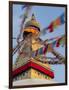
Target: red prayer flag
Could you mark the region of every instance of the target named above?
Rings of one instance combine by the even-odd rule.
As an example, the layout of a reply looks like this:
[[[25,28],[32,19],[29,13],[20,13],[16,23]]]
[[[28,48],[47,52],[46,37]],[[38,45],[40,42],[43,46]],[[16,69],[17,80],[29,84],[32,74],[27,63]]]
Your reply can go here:
[[[53,32],[53,23],[51,23],[48,27],[47,29],[49,29],[49,32]]]
[[[43,49],[43,54],[45,54],[47,50],[47,44]]]
[[[59,47],[59,42],[57,40],[56,47]]]
[[[61,38],[60,37],[57,41],[56,46],[57,47],[59,47]]]

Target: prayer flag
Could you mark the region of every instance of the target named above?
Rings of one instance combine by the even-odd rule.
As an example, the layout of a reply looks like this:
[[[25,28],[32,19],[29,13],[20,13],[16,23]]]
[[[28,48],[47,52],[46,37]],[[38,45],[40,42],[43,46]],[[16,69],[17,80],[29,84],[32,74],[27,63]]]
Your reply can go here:
[[[65,20],[64,19],[64,12],[63,14],[56,19],[57,20],[52,21],[48,27],[44,29],[44,33],[48,28],[49,30],[49,32],[53,32],[53,29],[57,27],[62,24],[64,24]]]
[[[56,47],[59,47],[61,38],[59,38],[56,43]]]
[[[43,50],[42,52],[43,47],[38,50],[39,52],[39,54],[43,54]]]
[[[49,45],[45,45],[45,47],[43,49],[43,54],[45,54],[47,50],[48,46]]]
[[[52,23],[46,28],[49,29],[49,32],[53,32],[53,23]]]
[[[64,19],[64,12],[60,17],[61,24],[64,24],[65,20],[64,21],[65,17]]]

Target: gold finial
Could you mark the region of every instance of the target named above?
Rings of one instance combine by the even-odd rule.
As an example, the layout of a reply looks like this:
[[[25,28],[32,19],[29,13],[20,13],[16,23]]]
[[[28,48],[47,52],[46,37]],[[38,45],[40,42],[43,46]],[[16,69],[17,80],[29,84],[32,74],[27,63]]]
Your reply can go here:
[[[33,13],[32,16],[31,20],[35,20],[35,17]]]

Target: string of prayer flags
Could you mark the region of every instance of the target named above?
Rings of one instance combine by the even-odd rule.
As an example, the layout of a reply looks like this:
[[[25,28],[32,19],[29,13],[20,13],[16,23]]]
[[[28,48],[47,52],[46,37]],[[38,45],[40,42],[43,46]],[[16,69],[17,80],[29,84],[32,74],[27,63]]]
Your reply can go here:
[[[56,38],[58,39],[50,43],[46,44],[44,44],[44,46],[40,48],[33,52],[32,53],[32,57],[33,57],[44,54],[45,56],[46,52],[49,52],[53,49],[51,48],[58,47],[61,45],[64,45],[65,41],[65,35],[59,38]]]
[[[48,45],[44,45],[46,46],[40,48],[32,53],[32,57],[34,57],[38,55],[45,54],[46,54],[48,47]]]
[[[60,38],[59,37],[58,43],[59,45],[57,46],[65,44],[65,35],[63,36]]]
[[[51,23],[48,27],[49,30],[50,28],[49,32],[53,32],[53,29],[59,26],[60,25],[64,24],[65,20],[64,19],[64,12],[63,14]]]
[[[59,47],[60,45],[64,45],[65,43],[65,35],[61,37],[49,44],[53,45],[51,46],[54,47]]]
[[[44,31],[44,35],[48,29],[50,31],[48,32],[53,32],[55,28],[56,28],[60,25],[64,24],[65,23],[65,19],[64,14],[63,12],[58,18],[50,23],[48,27],[44,28],[42,34]]]
[[[64,24],[65,20],[64,19],[64,13],[54,21],[53,22],[53,27],[55,28],[60,25],[63,24]]]

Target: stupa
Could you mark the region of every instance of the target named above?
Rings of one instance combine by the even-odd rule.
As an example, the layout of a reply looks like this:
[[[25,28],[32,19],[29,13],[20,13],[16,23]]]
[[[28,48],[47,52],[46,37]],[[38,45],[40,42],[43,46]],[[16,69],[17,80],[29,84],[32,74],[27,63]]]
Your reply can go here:
[[[42,40],[39,38],[40,34],[40,25],[35,18],[34,13],[31,18],[28,22],[27,21],[23,30],[23,43],[21,47],[18,52],[18,56],[17,56],[15,64],[14,62],[13,72],[12,70],[13,74],[13,81],[15,81],[25,79],[33,79],[31,78],[36,79],[45,79],[49,80],[54,78],[54,73],[49,64],[47,63],[43,63],[39,61],[41,60],[37,60],[41,58],[37,58],[41,55],[35,56],[37,55],[33,56],[33,52],[34,52],[40,48],[43,47]]]

